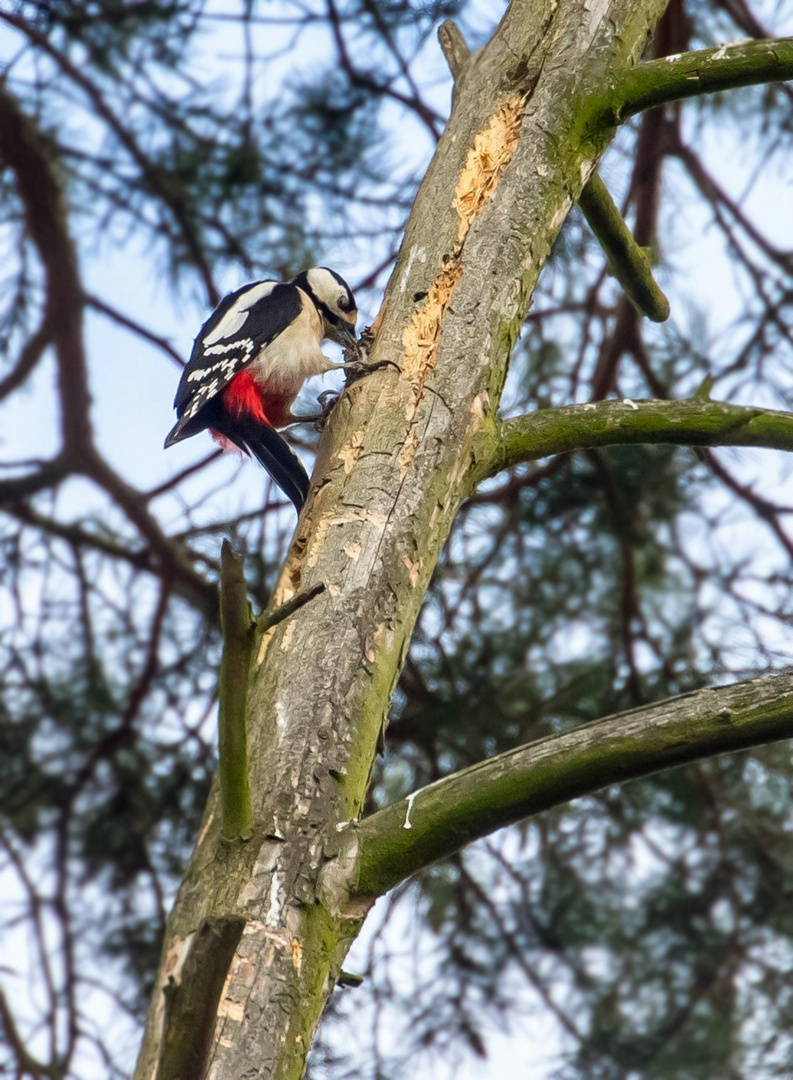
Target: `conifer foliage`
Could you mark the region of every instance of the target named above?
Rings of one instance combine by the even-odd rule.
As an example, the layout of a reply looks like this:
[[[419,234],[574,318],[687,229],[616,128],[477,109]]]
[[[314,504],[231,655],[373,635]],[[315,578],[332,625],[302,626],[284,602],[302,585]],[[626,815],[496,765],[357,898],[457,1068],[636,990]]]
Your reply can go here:
[[[517,1059],[558,1080],[707,1080],[716,1076],[786,1077],[792,1072],[791,778],[788,664],[793,595],[790,471],[793,346],[793,234],[787,206],[793,120],[793,22],[773,0],[621,0],[583,6],[579,24],[549,5],[381,0],[283,0],[214,5],[200,0],[29,0],[0,9],[0,430],[0,1070],[23,1078],[129,1075],[149,1016],[139,1076],[185,1076],[176,1030],[190,982],[165,995],[168,971],[219,970],[191,1075],[241,1076],[241,1059],[284,1077],[310,1076],[388,1078],[486,1056],[508,1031]],[[355,290],[380,370],[348,386],[322,434],[303,426],[292,437],[317,486],[292,538],[294,514],[249,466],[207,445],[161,457],[172,395],[194,334],[223,293],[258,277],[290,278],[309,265],[334,265]],[[313,589],[307,603],[256,638],[247,716],[254,837],[238,844],[221,836],[216,785],[221,538],[246,551],[247,592],[258,614]],[[537,760],[497,807],[493,772],[480,772],[482,797],[430,809],[419,789],[539,739],[570,738],[570,758],[553,759],[562,794],[532,795]],[[595,721],[674,698],[691,736],[652,736],[657,714],[642,712],[631,762],[616,741],[572,775]],[[633,236],[604,254],[597,222],[600,177]],[[653,323],[626,294],[656,281],[670,299],[671,318]],[[708,689],[758,679],[709,711]],[[267,982],[268,963],[286,988],[281,999]]]

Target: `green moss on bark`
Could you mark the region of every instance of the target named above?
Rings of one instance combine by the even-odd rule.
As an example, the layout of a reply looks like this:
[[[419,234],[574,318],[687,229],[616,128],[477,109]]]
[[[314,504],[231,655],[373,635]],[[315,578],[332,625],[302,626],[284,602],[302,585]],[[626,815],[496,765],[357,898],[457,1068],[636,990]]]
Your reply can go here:
[[[344,957],[360,926],[360,920],[340,920],[333,917],[322,903],[318,902],[302,908],[301,937],[293,943],[293,966],[298,969],[297,990],[293,997],[289,1028],[275,1074],[278,1080],[300,1080],[305,1070],[305,1061],[318,1022],[329,994],[338,981]]]
[[[432,862],[497,829],[599,788],[702,758],[793,736],[793,676],[782,675],[715,690],[706,689],[590,724],[564,735],[552,736],[495,757],[435,783],[362,821],[349,843],[354,845],[358,869],[357,897],[370,901]]]

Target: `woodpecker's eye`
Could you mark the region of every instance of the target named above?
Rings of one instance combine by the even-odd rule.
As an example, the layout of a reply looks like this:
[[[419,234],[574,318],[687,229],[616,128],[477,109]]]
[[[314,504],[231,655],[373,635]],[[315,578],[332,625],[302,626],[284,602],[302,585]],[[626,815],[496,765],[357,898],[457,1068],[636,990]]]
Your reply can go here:
[[[338,306],[341,311],[346,312],[350,312],[353,307],[353,302],[352,298],[345,294],[341,294],[338,300]]]

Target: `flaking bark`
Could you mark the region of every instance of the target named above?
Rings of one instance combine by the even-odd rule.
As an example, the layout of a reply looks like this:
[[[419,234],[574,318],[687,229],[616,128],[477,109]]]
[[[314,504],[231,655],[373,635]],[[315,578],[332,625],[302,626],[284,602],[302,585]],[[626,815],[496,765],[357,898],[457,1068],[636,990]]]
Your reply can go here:
[[[248,840],[252,831],[251,804],[247,762],[247,694],[254,641],[254,623],[247,595],[243,556],[235,551],[228,541],[224,539],[221,549],[220,610],[223,645],[219,684],[219,765],[223,838],[229,841]]]
[[[244,926],[244,919],[232,916],[223,918],[209,918],[203,922],[192,939],[178,978],[164,988],[165,1012],[160,1058],[157,1073],[159,1080],[204,1080],[211,1047],[217,1009],[227,972]]]
[[[345,882],[321,883],[321,867],[334,861],[343,880],[351,871],[343,823],[359,818],[369,780],[375,748],[424,594],[460,502],[471,492],[485,455],[492,462],[494,419],[510,353],[550,246],[611,134],[611,119],[594,122],[584,106],[635,63],[666,0],[603,0],[583,5],[514,0],[489,44],[466,64],[451,118],[419,191],[378,324],[370,359],[395,363],[354,384],[340,401],[320,442],[313,494],[303,511],[275,597],[277,605],[323,582],[323,594],[263,635],[256,653],[248,709],[248,748],[254,830],[248,845],[222,844],[214,790],[197,846],[168,924],[161,971],[137,1072],[138,1080],[154,1080],[163,1026],[163,986],[178,967],[192,935],[208,918],[240,917],[245,922],[218,1004],[207,1075],[214,1080],[248,1077],[300,1078],[311,1037],[366,905],[338,916],[331,901]],[[493,158],[482,152],[495,126],[507,151]]]

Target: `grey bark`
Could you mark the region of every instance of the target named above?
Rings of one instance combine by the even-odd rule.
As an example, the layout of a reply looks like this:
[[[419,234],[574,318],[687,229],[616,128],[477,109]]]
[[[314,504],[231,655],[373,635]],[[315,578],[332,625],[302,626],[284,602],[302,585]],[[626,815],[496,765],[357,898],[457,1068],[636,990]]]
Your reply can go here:
[[[212,794],[197,847],[169,920],[158,987],[154,997],[136,1076],[154,1080],[165,1023],[163,986],[179,984],[194,935],[208,920],[240,917],[246,921],[217,1005],[206,1074],[214,1079],[301,1076],[312,1034],[364,909],[333,915],[344,881],[319,883],[320,869],[337,854],[343,834],[336,827],[360,815],[378,739],[424,593],[460,502],[472,490],[479,434],[493,424],[509,356],[550,246],[611,133],[606,129],[580,131],[581,104],[636,60],[666,0],[587,0],[579,3],[515,0],[488,45],[465,66],[449,124],[420,189],[377,326],[371,359],[396,362],[355,384],[337,405],[319,448],[313,495],[301,516],[276,596],[277,604],[321,582],[326,591],[258,641],[248,707],[249,756],[254,832],[249,843],[222,841],[216,791]],[[477,154],[485,141],[494,154]]]

